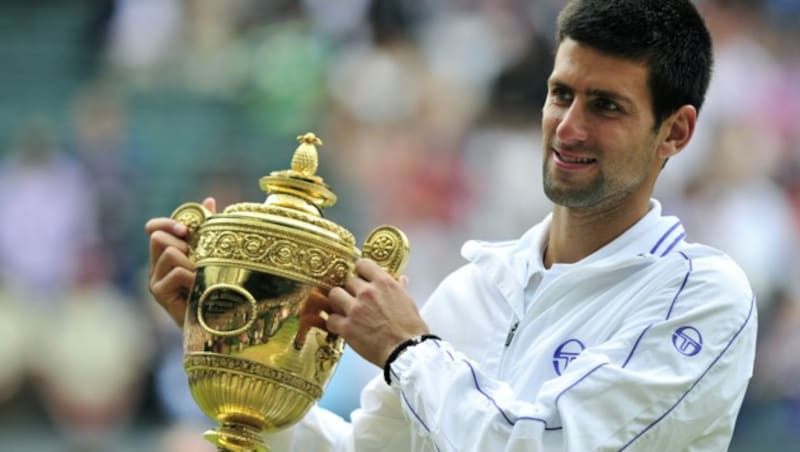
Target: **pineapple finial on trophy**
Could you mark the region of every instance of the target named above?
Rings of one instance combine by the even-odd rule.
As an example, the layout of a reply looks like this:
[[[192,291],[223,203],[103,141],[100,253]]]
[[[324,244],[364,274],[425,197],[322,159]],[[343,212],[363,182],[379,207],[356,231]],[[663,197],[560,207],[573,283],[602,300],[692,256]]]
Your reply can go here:
[[[291,169],[280,171],[274,171],[260,179],[259,183],[261,188],[268,194],[266,204],[283,206],[320,216],[323,208],[329,207],[335,204],[337,198],[321,177],[316,174],[318,166],[318,155],[316,146],[322,146],[322,140],[313,133],[309,132],[296,138],[300,143],[296,149],[291,161]]]
[[[300,143],[295,152],[291,162],[291,169],[307,177],[314,176],[318,167],[318,155],[316,146],[322,146],[323,144],[321,139],[317,137],[314,133],[309,132],[304,135],[297,136],[297,139]]]

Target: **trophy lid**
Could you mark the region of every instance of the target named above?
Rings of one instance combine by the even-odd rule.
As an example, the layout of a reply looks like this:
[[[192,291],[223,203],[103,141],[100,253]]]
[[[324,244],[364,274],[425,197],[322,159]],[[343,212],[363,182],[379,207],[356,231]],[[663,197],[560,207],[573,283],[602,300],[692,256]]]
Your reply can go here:
[[[329,289],[343,284],[348,274],[352,271],[356,259],[362,256],[372,259],[393,274],[399,274],[403,267],[408,253],[408,241],[402,231],[387,225],[376,228],[366,239],[361,250],[357,249],[355,238],[350,231],[323,217],[323,209],[336,203],[337,197],[316,173],[318,162],[317,146],[322,146],[322,141],[311,132],[297,137],[299,144],[291,161],[291,170],[274,171],[260,179],[260,187],[268,194],[264,203],[239,203],[229,206],[221,214],[214,214],[198,203],[187,203],[178,207],[172,214],[173,218],[189,227],[190,256],[198,267],[211,266],[234,267],[264,272]]]
[[[349,247],[355,246],[355,239],[350,231],[323,217],[323,209],[335,205],[337,196],[316,172],[318,165],[318,155],[317,146],[322,146],[322,140],[313,133],[309,132],[297,137],[299,144],[291,160],[291,169],[273,172],[259,179],[260,188],[268,195],[263,204],[243,202],[231,205],[224,210],[223,215],[231,215],[242,214],[275,223],[276,217],[280,218],[279,223],[285,224],[290,221],[289,225],[333,239]]]
[[[241,268],[264,272],[327,289],[343,284],[356,259],[362,255],[351,232],[322,216],[323,209],[336,203],[336,196],[316,173],[318,159],[316,146],[323,144],[312,132],[298,137],[299,144],[291,161],[291,170],[275,171],[260,179],[260,186],[268,194],[264,203],[243,202],[231,205],[216,215],[195,202],[180,205],[171,216],[189,227],[190,257],[199,268],[208,266]]]

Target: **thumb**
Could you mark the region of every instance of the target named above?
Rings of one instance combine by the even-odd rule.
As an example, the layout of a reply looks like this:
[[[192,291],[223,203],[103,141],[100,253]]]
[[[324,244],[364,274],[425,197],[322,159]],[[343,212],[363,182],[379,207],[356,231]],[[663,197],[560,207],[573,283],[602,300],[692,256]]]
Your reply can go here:
[[[216,213],[216,202],[215,198],[211,197],[206,197],[208,198],[205,198],[202,204],[206,208],[213,213]]]

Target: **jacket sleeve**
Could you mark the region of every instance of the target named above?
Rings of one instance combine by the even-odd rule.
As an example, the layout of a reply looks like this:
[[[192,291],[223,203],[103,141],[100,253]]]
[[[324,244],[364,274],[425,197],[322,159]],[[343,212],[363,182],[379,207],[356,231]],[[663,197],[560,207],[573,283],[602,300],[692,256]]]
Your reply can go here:
[[[412,449],[410,425],[401,408],[397,395],[383,381],[382,376],[378,376],[367,384],[361,394],[361,406],[351,414],[352,423],[348,423],[337,415],[317,406],[313,407],[299,423],[289,429],[264,436],[272,450],[280,451],[351,452],[406,452]]]
[[[752,371],[756,332],[755,300],[743,274],[733,265],[727,273],[718,268],[729,264],[715,259],[693,262],[686,258],[691,269],[679,283],[680,304],[674,286],[657,290],[610,338],[585,349],[560,376],[544,382],[533,394],[516,384],[497,380],[445,341],[426,341],[405,351],[392,365],[393,385],[415,433],[430,440],[438,451],[470,451],[637,450],[650,451],[691,450],[725,450]],[[648,311],[650,306],[669,306],[669,311],[658,319]],[[702,338],[693,333],[702,330]]]

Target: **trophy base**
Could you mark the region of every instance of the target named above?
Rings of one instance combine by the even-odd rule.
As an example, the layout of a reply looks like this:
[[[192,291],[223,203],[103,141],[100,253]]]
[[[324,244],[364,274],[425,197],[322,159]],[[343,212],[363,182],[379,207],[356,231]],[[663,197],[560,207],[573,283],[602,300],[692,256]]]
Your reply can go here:
[[[206,431],[203,435],[204,438],[218,447],[218,451],[237,452],[271,452],[262,439],[259,430],[249,425],[238,423],[227,422],[214,429]]]

